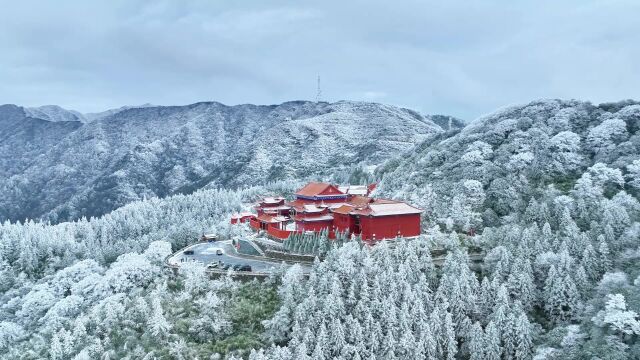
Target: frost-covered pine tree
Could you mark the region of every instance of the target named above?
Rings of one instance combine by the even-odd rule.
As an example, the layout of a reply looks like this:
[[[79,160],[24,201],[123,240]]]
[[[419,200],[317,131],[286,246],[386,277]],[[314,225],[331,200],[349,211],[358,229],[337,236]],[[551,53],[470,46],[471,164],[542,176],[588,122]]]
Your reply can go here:
[[[152,313],[148,323],[151,334],[156,337],[160,338],[164,338],[172,327],[163,314],[163,310],[159,298],[154,298],[152,301]]]
[[[479,322],[475,322],[472,326],[469,335],[468,345],[469,357],[470,360],[480,360],[484,359],[484,332]]]
[[[592,284],[589,280],[585,270],[583,266],[581,264],[576,268],[574,276],[576,287],[579,293],[581,298],[585,299],[588,295],[592,288]]]
[[[640,159],[634,160],[631,164],[627,165],[627,174],[626,176],[627,180],[627,184],[632,188],[636,190],[640,190]]]
[[[562,267],[557,270],[553,264],[549,270],[544,287],[544,309],[551,320],[557,323],[561,323],[573,319],[577,314],[579,306],[579,294],[575,284],[567,270]]]
[[[580,264],[584,269],[588,279],[592,281],[596,281],[599,277],[599,269],[596,252],[590,242],[585,247],[582,256]]]
[[[312,358],[308,355],[307,346],[303,341],[302,343],[298,344],[294,352],[294,358],[296,359],[305,360],[309,360]]]
[[[52,359],[55,360],[64,359],[67,354],[65,352],[64,348],[63,341],[60,337],[59,333],[55,333],[52,337],[49,352]]]
[[[532,358],[533,348],[533,340],[532,327],[525,313],[521,313],[518,317],[516,321],[515,328],[516,340],[517,338],[515,349],[515,360],[528,360]]]
[[[329,330],[330,338],[330,344],[331,344],[330,348],[334,354],[339,354],[344,346],[346,345],[344,328],[340,320],[336,318],[333,318],[330,324]]]
[[[454,360],[458,351],[458,347],[454,325],[451,313],[447,312],[445,315],[444,326],[444,335],[446,339],[445,343],[446,359],[449,360]]]
[[[601,274],[605,273],[611,269],[612,265],[609,248],[609,246],[606,241],[604,236],[600,235],[598,238],[599,243],[598,247],[599,265],[599,269]]]
[[[311,356],[311,359],[316,360],[322,360],[329,359],[331,350],[330,343],[325,324],[326,323],[322,322],[320,329],[316,338],[315,345],[314,349]]]
[[[484,342],[484,360],[500,360],[501,358],[502,350],[500,340],[500,334],[495,324],[491,320],[485,329]]]

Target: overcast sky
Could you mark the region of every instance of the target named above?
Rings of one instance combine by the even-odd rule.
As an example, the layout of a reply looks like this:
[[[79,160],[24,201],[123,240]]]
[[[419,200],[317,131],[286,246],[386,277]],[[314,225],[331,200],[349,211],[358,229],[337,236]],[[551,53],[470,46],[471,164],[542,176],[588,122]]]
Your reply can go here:
[[[323,101],[364,100],[405,106],[426,113],[450,114],[469,120],[505,105],[541,98],[573,98],[601,102],[640,97],[640,1],[349,1],[345,0],[301,1],[145,1],[139,0],[79,1],[50,1],[0,0],[0,102],[31,106],[54,104],[84,112],[145,103],[174,105],[213,100],[228,104],[271,104],[300,99],[315,100],[317,75],[321,76]]]

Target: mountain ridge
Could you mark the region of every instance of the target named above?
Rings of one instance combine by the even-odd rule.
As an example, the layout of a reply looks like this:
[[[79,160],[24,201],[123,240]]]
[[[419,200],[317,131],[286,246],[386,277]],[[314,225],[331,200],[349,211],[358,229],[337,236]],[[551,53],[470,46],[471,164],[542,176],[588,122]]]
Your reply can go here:
[[[293,101],[275,105],[226,105],[216,102],[202,102],[181,106],[160,106],[126,107],[90,121],[52,121],[34,124],[22,107],[0,106],[0,121],[11,122],[16,128],[1,128],[0,136],[13,139],[10,143],[0,145],[5,155],[0,157],[0,188],[6,196],[0,202],[0,220],[22,220],[26,218],[42,218],[56,222],[86,216],[97,216],[137,199],[191,191],[203,186],[232,188],[285,179],[329,176],[338,169],[346,171],[359,164],[376,165],[411,148],[415,144],[445,131],[426,115],[394,106],[374,103],[343,101],[332,103],[301,101]],[[41,131],[50,127],[55,130],[51,134]],[[34,127],[25,131],[26,124]]]

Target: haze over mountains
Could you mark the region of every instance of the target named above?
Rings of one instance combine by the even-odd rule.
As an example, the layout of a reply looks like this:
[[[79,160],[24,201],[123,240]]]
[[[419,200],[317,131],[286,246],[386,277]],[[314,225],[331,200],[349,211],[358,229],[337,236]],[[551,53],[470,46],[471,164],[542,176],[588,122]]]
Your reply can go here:
[[[83,114],[51,105],[34,108],[6,105],[0,106],[0,192],[0,221],[42,218],[56,222],[86,216],[100,215],[138,199],[187,192],[206,186],[237,187],[284,179],[294,179],[325,175],[360,164],[377,165],[444,131],[464,126],[460,120],[446,116],[425,116],[411,110],[383,104],[343,101],[335,103],[297,101],[269,106],[248,105],[228,106],[216,102],[199,103],[183,106],[153,106],[125,107],[94,114]]]

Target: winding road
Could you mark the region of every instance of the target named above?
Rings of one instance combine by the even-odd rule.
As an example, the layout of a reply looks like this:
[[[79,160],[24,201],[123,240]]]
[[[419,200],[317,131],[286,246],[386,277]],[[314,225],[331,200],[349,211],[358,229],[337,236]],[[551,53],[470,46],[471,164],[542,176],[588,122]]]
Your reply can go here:
[[[220,261],[226,264],[235,265],[247,265],[251,266],[253,272],[270,273],[282,266],[282,261],[273,260],[258,256],[239,254],[229,240],[225,241],[207,242],[193,244],[175,253],[167,259],[167,265],[180,267],[178,266],[186,261],[197,261],[206,265],[215,262]],[[303,268],[303,272],[308,272],[311,268],[305,264],[300,264]],[[223,251],[222,255],[215,254],[219,248]],[[193,251],[193,255],[186,255],[184,251]]]

